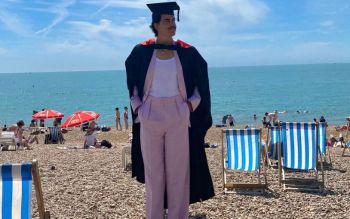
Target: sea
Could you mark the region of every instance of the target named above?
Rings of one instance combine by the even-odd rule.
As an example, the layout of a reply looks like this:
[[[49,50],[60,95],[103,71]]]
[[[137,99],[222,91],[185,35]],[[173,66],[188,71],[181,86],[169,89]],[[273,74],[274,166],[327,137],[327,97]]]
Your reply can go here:
[[[209,77],[211,96],[211,107],[214,124],[220,124],[224,115],[230,114],[234,117],[236,124],[247,125],[260,124],[265,112],[272,112],[276,110],[279,112],[279,119],[283,121],[311,121],[315,118],[319,119],[323,114],[328,123],[336,125],[345,124],[345,118],[350,116],[350,64],[336,64],[287,65],[231,67],[221,67],[209,68]],[[119,107],[122,113],[126,105],[130,111],[125,70],[116,70],[112,71],[99,71],[20,73],[6,73],[0,74],[0,126],[15,123],[19,120],[24,120],[27,126],[29,124],[33,110],[39,111],[44,108],[54,109],[65,114],[63,120],[76,111],[81,110],[97,111],[101,115],[97,122],[101,125],[107,125],[111,126],[115,124],[115,108]],[[254,121],[254,114],[258,117]],[[51,119],[46,123],[52,123]]]

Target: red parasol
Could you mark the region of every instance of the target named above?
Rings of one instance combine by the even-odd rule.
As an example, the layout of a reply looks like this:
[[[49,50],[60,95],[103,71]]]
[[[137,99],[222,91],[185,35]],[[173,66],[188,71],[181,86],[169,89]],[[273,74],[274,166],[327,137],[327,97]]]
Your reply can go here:
[[[64,117],[64,114],[60,112],[50,109],[46,109],[46,110],[39,112],[33,115],[32,116],[33,119],[43,119],[56,118],[60,118]]]
[[[74,115],[69,116],[66,120],[62,125],[61,128],[73,127],[91,121],[98,119],[100,115],[99,113],[92,111],[78,111],[73,114]]]

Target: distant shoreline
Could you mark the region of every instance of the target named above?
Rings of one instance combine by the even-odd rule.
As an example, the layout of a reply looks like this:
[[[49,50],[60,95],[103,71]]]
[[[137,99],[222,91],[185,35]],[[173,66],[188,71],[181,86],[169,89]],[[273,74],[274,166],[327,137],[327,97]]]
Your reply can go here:
[[[307,63],[287,64],[276,64],[256,65],[247,65],[227,66],[209,66],[209,70],[212,69],[236,68],[240,68],[259,67],[280,67],[297,66],[301,66],[322,65],[350,65],[350,62],[336,62],[334,63]],[[71,73],[92,72],[102,72],[125,71],[125,69],[121,69],[97,70],[93,70],[89,69],[91,70],[53,70],[33,71],[13,72],[0,72],[0,74],[28,74],[47,73],[49,74],[54,73]]]

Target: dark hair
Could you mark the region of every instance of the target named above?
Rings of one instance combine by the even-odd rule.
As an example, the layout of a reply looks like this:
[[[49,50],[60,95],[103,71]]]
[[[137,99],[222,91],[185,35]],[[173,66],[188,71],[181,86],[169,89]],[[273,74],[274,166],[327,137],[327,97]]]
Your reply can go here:
[[[154,36],[158,36],[158,32],[155,28],[154,25],[155,23],[159,23],[161,19],[161,14],[152,14],[152,22],[150,26],[149,26],[154,34],[156,35]]]
[[[124,109],[128,109],[129,108],[125,106]]]
[[[119,110],[119,108],[115,108],[115,110]]]
[[[31,119],[31,123],[35,123],[35,122],[34,118],[32,121]]]
[[[24,126],[24,121],[23,120],[19,120],[17,123],[17,126]]]

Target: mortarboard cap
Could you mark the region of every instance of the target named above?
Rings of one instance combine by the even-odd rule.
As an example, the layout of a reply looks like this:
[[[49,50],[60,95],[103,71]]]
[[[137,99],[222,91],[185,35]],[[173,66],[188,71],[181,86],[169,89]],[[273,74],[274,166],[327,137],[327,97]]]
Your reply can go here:
[[[147,4],[148,8],[151,10],[152,14],[152,20],[155,20],[156,17],[159,16],[163,14],[174,15],[174,10],[177,10],[177,19],[179,22],[179,13],[180,9],[179,5],[175,2],[164,2],[160,3],[157,3]]]

